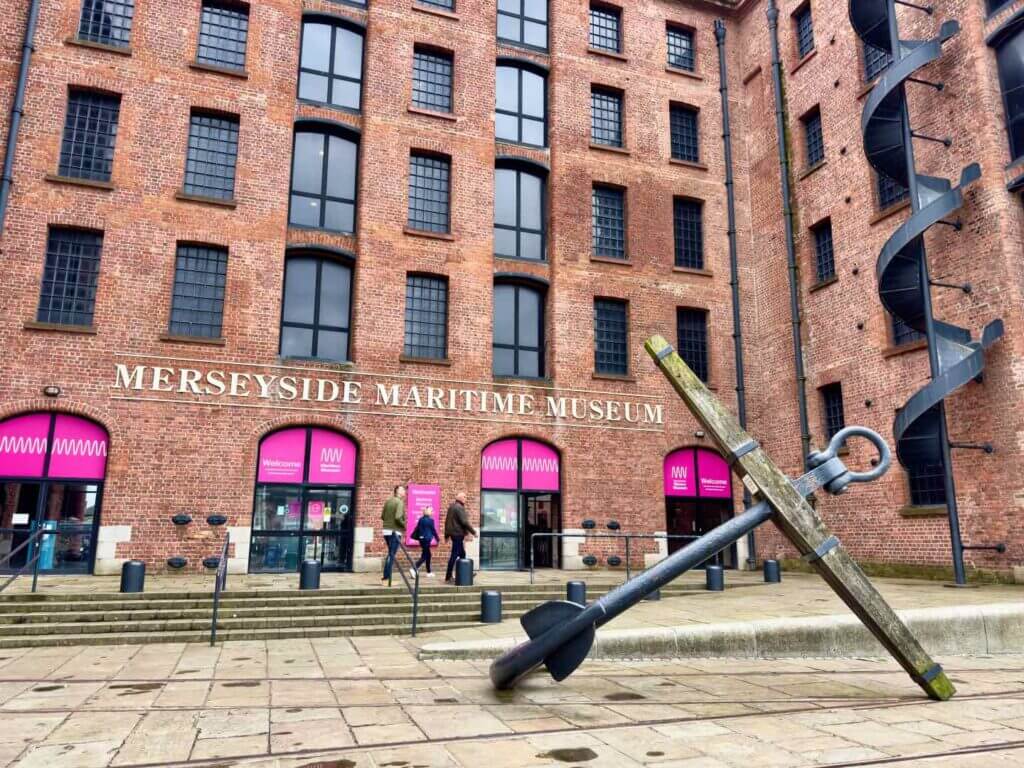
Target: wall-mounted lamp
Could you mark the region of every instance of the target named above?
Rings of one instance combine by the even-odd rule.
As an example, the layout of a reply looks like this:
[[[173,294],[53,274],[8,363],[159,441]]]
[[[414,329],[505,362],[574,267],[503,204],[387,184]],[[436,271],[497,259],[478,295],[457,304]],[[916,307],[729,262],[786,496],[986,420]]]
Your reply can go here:
[[[61,396],[62,391],[60,387],[55,385],[46,385],[42,390],[44,396],[53,398]]]
[[[171,517],[171,521],[174,525],[179,526],[189,525],[192,521],[192,517],[185,513],[178,513]]]
[[[704,439],[705,437],[705,432],[702,430],[697,430],[694,434],[695,438],[700,439]]]

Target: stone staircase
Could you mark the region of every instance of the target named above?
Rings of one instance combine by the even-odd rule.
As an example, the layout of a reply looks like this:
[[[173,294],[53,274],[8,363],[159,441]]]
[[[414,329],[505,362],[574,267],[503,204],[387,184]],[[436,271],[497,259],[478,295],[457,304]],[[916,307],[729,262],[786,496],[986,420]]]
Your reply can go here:
[[[160,592],[145,593],[17,594],[0,596],[0,648],[72,645],[103,645],[209,641],[213,601],[211,592]],[[222,593],[218,622],[217,641],[318,637],[410,635],[413,602],[407,590],[398,583],[388,590],[377,587],[330,589],[302,592],[295,590],[230,590]],[[479,625],[481,591],[485,589],[502,592],[504,619],[517,617],[543,601],[565,598],[564,584],[515,585],[457,588],[446,586],[421,586],[417,634]],[[661,591],[667,597],[698,589],[695,585],[674,584]],[[595,599],[614,585],[588,585],[588,599]]]

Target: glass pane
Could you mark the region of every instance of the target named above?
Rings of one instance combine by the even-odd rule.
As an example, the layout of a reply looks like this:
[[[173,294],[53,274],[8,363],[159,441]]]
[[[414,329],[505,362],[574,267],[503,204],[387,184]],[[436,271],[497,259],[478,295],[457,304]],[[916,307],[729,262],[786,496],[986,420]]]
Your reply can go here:
[[[51,532],[41,538],[39,544],[39,566],[41,571],[87,572],[92,556],[92,539],[99,489],[98,485],[52,484],[49,489],[44,510],[43,528]]]
[[[511,229],[505,229],[495,228],[494,233],[494,251],[496,255],[511,257],[516,257],[516,231]]]
[[[500,114],[495,114],[496,128],[496,138],[507,141],[515,142],[519,142],[518,129],[518,120],[514,115]]]
[[[362,35],[347,29],[338,27],[336,31],[336,44],[334,58],[333,74],[359,79],[361,76],[363,40]]]
[[[540,356],[538,352],[519,351],[519,366],[518,377],[538,377],[541,375],[540,366]]]
[[[509,169],[496,169],[495,174],[495,223],[511,226],[516,226],[516,180],[517,172]]]
[[[313,333],[311,329],[291,327],[283,327],[281,333],[281,355],[287,357],[313,357]]]
[[[541,229],[542,213],[542,181],[540,177],[530,174],[522,173],[520,176],[521,226],[531,229]]]
[[[510,17],[499,13],[497,20],[497,34],[500,39],[519,41],[520,23],[519,19]]]
[[[253,523],[253,531],[298,531],[302,523],[301,493],[300,488],[293,486],[277,486],[259,485],[256,490]]]
[[[312,74],[305,72],[300,74],[299,83],[298,98],[303,99],[320,102],[326,102],[328,94],[328,78],[325,76]]]
[[[499,66],[496,71],[496,105],[498,109],[514,112],[518,112],[518,68]]]
[[[532,19],[543,21],[547,21],[547,0],[525,0],[524,9],[524,15]]]
[[[521,4],[522,0],[498,0],[497,5],[497,10],[518,15],[521,11]]]
[[[345,265],[330,261],[322,261],[319,325],[347,328],[349,320],[349,305],[351,274],[350,269]]]
[[[524,22],[524,43],[541,48],[547,48],[547,29],[546,25],[528,21]]]
[[[331,28],[328,24],[306,23],[303,27],[302,49],[300,66],[305,69],[313,69],[325,72],[329,70],[331,35]]]
[[[493,351],[493,375],[498,376],[515,376],[515,369],[514,350],[505,348],[495,348]]]
[[[522,74],[523,82],[523,114],[539,118],[543,118],[545,114],[545,82],[543,77],[533,72],[523,70]]]
[[[340,203],[328,201],[325,207],[325,213],[324,228],[327,229],[340,232],[354,232],[354,206],[348,203]]]
[[[544,126],[543,122],[533,120],[524,118],[522,122],[522,143],[542,146],[545,144],[544,131]]]
[[[309,258],[291,258],[286,261],[283,319],[288,322],[313,323],[315,302],[316,260]]]
[[[539,345],[539,328],[542,315],[541,298],[539,293],[530,289],[519,288],[519,346],[535,347]]]
[[[321,194],[325,135],[315,133],[303,132],[296,134],[295,141],[292,175],[292,191]]]
[[[543,254],[542,239],[541,235],[524,232],[520,234],[520,257],[527,259],[542,260],[544,256]]]
[[[327,181],[327,195],[352,200],[355,196],[356,156],[357,148],[354,142],[332,135],[329,139],[329,163]]]
[[[517,551],[518,537],[506,535],[500,536],[492,536],[484,534],[480,540],[480,547],[481,567],[487,569],[498,569],[511,570],[518,568],[518,558]]]
[[[316,357],[320,359],[338,361],[346,361],[348,358],[348,333],[342,332],[320,330],[318,338]]]
[[[514,533],[519,530],[518,517],[517,494],[513,492],[503,492],[487,491],[482,493],[481,508],[481,531],[489,533],[500,532]]]
[[[361,88],[360,84],[352,81],[335,78],[333,81],[333,88],[331,100],[332,104],[355,110],[360,109],[360,94]],[[322,100],[326,101],[326,97]]]
[[[283,572],[294,571],[298,570],[300,540],[298,536],[268,536],[254,535],[251,540],[250,549],[250,571],[254,572],[269,571],[279,571]]]
[[[290,224],[301,226],[319,227],[320,223],[320,200],[301,196],[293,195],[291,198],[291,203],[289,220]]]
[[[514,329],[514,294],[515,290],[512,286],[504,285],[495,286],[493,316],[494,324],[493,339],[496,344],[515,344]]]

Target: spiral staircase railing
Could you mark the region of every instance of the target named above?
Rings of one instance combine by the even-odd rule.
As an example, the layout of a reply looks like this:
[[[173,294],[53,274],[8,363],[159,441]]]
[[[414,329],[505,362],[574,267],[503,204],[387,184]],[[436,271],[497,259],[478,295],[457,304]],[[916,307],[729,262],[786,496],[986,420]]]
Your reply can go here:
[[[927,338],[932,381],[913,395],[897,413],[893,427],[898,459],[905,468],[942,465],[946,503],[949,513],[955,579],[958,585],[966,583],[962,551],[969,548],[998,550],[998,546],[965,547],[961,541],[950,449],[983,447],[990,453],[991,447],[949,442],[944,405],[945,398],[973,380],[980,380],[984,367],[984,351],[1003,335],[1003,321],[995,319],[986,326],[976,341],[969,330],[934,319],[931,289],[937,286],[972,291],[970,286],[935,281],[930,278],[923,234],[940,223],[961,230],[961,223],[949,219],[962,207],[964,189],[982,177],[979,164],[966,166],[956,187],[947,179],[917,173],[913,140],[937,142],[949,147],[953,140],[920,134],[911,127],[906,95],[906,84],[924,85],[941,92],[944,86],[918,77],[919,71],[942,56],[943,45],[961,31],[957,21],[942,22],[936,37],[924,40],[900,40],[896,12],[897,3],[930,15],[934,8],[900,0],[849,0],[849,18],[855,31],[864,43],[887,53],[891,61],[866,98],[861,123],[865,155],[873,168],[909,190],[911,214],[881,249],[876,268],[880,299],[888,312]]]

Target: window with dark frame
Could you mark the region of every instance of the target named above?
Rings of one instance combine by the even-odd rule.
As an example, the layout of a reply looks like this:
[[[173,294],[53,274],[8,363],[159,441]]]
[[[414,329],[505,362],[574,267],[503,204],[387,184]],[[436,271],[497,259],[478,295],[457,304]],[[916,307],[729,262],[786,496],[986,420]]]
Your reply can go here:
[[[802,59],[811,53],[815,47],[813,23],[810,1],[794,14],[794,21],[796,29],[796,36],[798,57]]]
[[[349,265],[333,259],[310,254],[289,256],[286,260],[280,336],[280,353],[282,357],[310,358],[341,362],[349,361],[349,332],[350,326],[352,269]]]
[[[825,153],[821,114],[819,109],[815,109],[802,118],[805,140],[807,168],[812,168],[825,161]]]
[[[603,298],[596,298],[594,302],[595,370],[598,374],[627,375],[629,370],[628,361],[628,302],[622,300]]]
[[[92,326],[103,236],[99,233],[51,226],[48,233],[45,263],[41,286],[37,320],[44,323],[75,326]]]
[[[617,53],[621,53],[621,10],[608,6],[591,4],[589,11],[589,44],[591,48]]]
[[[411,357],[444,360],[447,356],[448,282],[446,278],[432,275],[408,274],[406,282],[406,294],[404,340],[404,355]]]
[[[1000,42],[996,49],[997,66],[1004,107],[1004,111],[1012,161],[1016,161],[1024,155],[1024,28],[1020,28],[1011,36]]]
[[[944,478],[944,464],[937,464],[913,465],[906,468],[910,492],[911,506],[946,506],[947,500]]]
[[[494,287],[493,328],[493,340],[492,347],[494,376],[524,378],[540,378],[544,376],[544,295],[539,289],[517,283],[497,283]]]
[[[673,202],[673,220],[675,255],[674,263],[677,268],[704,270],[703,213],[703,202],[686,198],[675,198]]]
[[[502,41],[544,50],[548,49],[548,0],[497,0],[497,38]]]
[[[420,5],[436,8],[450,12],[454,12],[455,8],[455,0],[415,0],[416,3]]]
[[[622,118],[623,104],[623,97],[621,93],[600,87],[591,87],[591,142],[598,145],[616,147],[623,147],[623,122]]]
[[[708,364],[708,345],[707,310],[684,308],[677,308],[677,322],[678,352],[680,356],[700,380],[707,383],[709,371]]]
[[[190,121],[184,187],[185,194],[230,201],[234,196],[239,128],[238,117],[193,112]]]
[[[892,63],[892,56],[886,51],[866,43],[865,42],[863,50],[865,73],[864,71],[865,82],[871,82],[885,71]]]
[[[498,65],[496,71],[496,139],[533,146],[546,146],[546,109],[547,83],[545,74],[524,67],[509,65]]]
[[[692,72],[696,70],[696,64],[694,40],[694,34],[692,30],[672,25],[667,25],[667,44],[668,66]]]
[[[450,113],[452,108],[453,72],[453,59],[452,54],[416,47],[414,51],[412,97],[412,102],[415,107],[432,111]]]
[[[627,258],[625,232],[625,191],[619,188],[595,184],[592,189],[592,247],[594,256],[623,260]]]
[[[249,6],[239,3],[216,0],[203,0],[201,12],[200,29],[197,57],[197,62],[221,68],[243,70],[245,66],[249,15]]]
[[[829,218],[812,227],[812,232],[814,244],[817,282],[822,283],[836,277],[832,224]]]
[[[303,22],[298,87],[298,99],[358,111],[361,103],[364,38],[362,30],[314,17]]]
[[[542,175],[514,166],[499,165],[495,170],[494,225],[494,252],[496,256],[541,261],[545,260],[545,179]]]
[[[890,315],[892,334],[892,343],[894,347],[898,347],[913,343],[927,338],[925,334],[913,328],[900,318],[894,315]]]
[[[412,229],[425,232],[446,233],[450,232],[450,172],[451,164],[449,158],[413,152],[410,157],[409,189],[408,198],[408,226]]]
[[[842,389],[839,382],[820,387],[826,440],[830,440],[841,430],[845,427],[845,422]]]
[[[1013,0],[986,0],[986,11],[988,15],[991,15],[1013,2]]]
[[[110,181],[119,119],[120,96],[104,94],[72,88],[69,94],[58,169],[59,176],[105,182]]]
[[[83,0],[78,31],[78,39],[116,47],[126,48],[130,46],[134,7],[134,0]]]
[[[169,332],[174,335],[207,338],[219,338],[222,334],[223,311],[228,250],[220,247],[195,244],[179,244],[177,248],[175,274]]]
[[[294,226],[307,227],[345,233],[355,232],[358,145],[354,138],[318,130],[300,128],[295,134],[293,155],[289,223]]]
[[[700,162],[698,118],[699,113],[697,109],[679,104],[671,104],[670,109],[670,133],[671,155],[672,159],[695,163]]]
[[[878,173],[876,176],[876,186],[879,210],[885,210],[898,204],[909,198],[909,190],[898,182],[885,174]]]

